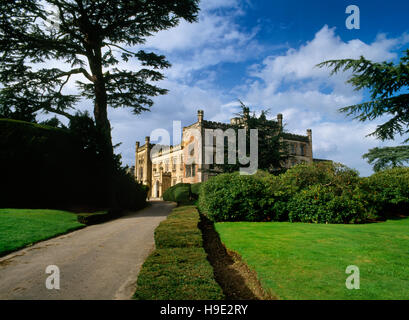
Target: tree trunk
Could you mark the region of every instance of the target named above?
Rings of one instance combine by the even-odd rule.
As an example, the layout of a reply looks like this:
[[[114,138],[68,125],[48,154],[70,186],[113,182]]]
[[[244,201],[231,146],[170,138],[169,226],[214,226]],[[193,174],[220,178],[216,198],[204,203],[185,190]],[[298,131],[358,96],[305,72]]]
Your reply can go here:
[[[106,178],[106,190],[108,199],[109,207],[115,211],[117,208],[117,203],[115,193],[115,178],[114,180],[115,170],[114,156],[111,133],[111,128],[107,113],[107,95],[105,82],[102,69],[101,47],[92,49],[93,55],[89,59],[90,68],[94,79],[94,91],[95,95],[94,106],[94,116],[97,130],[101,135],[103,139],[102,144],[101,157],[104,164],[104,170],[103,174]]]

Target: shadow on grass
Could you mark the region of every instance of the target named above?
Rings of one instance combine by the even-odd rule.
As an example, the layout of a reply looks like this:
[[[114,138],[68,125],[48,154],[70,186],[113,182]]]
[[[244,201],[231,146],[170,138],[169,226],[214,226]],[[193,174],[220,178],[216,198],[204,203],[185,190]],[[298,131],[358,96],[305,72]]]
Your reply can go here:
[[[208,256],[208,259],[213,268],[215,278],[221,287],[225,295],[227,300],[267,300],[275,298],[267,294],[262,288],[257,278],[256,273],[248,268],[248,267],[237,254],[226,249],[220,239],[219,235],[215,229],[213,223],[205,216],[201,213],[200,217],[199,228],[201,229],[203,237],[203,246]]]

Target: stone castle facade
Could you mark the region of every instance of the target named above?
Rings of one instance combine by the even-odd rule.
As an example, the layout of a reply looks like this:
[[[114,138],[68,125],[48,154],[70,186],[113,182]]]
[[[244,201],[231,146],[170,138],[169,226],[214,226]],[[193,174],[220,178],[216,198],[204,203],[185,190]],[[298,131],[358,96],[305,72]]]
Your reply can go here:
[[[199,109],[196,123],[183,128],[181,142],[179,145],[158,147],[150,143],[150,137],[145,137],[145,144],[141,146],[139,142],[136,142],[135,165],[134,174],[137,181],[150,187],[149,198],[161,198],[164,192],[170,187],[178,183],[196,183],[206,181],[211,174],[208,170],[210,166],[204,162],[205,129],[220,129],[225,130],[229,128],[232,124],[243,123],[243,119],[239,118],[235,118],[231,119],[230,124],[210,121],[205,120],[203,111]],[[313,163],[312,144],[312,131],[308,129],[305,136],[288,133],[284,133],[284,141],[288,144],[291,158],[283,165],[288,168],[302,162]],[[278,113],[276,122],[282,127],[283,121],[283,116]]]

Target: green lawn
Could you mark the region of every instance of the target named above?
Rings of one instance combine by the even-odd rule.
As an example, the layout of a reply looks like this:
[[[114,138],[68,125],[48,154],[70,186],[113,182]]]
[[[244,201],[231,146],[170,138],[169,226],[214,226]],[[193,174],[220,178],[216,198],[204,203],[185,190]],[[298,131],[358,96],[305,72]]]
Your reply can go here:
[[[28,245],[61,234],[83,227],[84,225],[78,222],[76,214],[68,212],[56,210],[34,209],[0,209],[0,256]]]
[[[334,225],[268,222],[264,223],[236,222],[216,223],[216,229],[219,233],[222,241],[227,247],[239,253],[252,269],[256,271],[264,288],[270,291],[280,299],[409,299],[409,218],[362,225]],[[357,265],[360,270],[360,290],[348,290],[345,285],[345,280],[349,275],[344,272],[348,265]]]

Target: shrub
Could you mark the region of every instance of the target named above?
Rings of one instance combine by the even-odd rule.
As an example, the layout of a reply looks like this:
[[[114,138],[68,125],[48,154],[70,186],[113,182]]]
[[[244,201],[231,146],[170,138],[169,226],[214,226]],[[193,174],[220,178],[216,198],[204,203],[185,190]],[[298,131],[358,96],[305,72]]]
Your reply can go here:
[[[164,192],[163,196],[163,200],[167,201],[171,201],[181,203],[186,203],[190,201],[191,199],[191,185],[188,183],[179,183],[169,188]]]
[[[330,185],[342,189],[347,186],[352,186],[356,185],[359,179],[359,175],[357,171],[339,163],[334,163],[329,161],[327,162],[321,162],[306,164],[300,164],[289,169],[283,174],[279,176],[282,184],[288,187],[288,192],[293,194],[299,191],[307,188],[313,185],[319,184],[324,185]]]
[[[163,200],[166,201],[171,201],[175,202],[174,197],[174,196],[173,192],[175,188],[175,186],[173,186],[169,188],[163,193]]]
[[[177,203],[184,203],[189,202],[191,198],[190,195],[190,184],[179,184],[175,189],[173,193],[174,193],[174,198]]]
[[[285,173],[280,175],[279,178],[280,183],[275,193],[276,200],[274,204],[274,209],[277,217],[280,217],[280,220],[287,220],[289,212],[288,203],[296,194],[315,185],[326,186],[330,186],[339,194],[346,188],[351,189],[355,188],[360,178],[357,171],[349,168],[339,163],[334,163],[329,161],[327,162],[322,162],[306,164],[300,164],[289,169]]]
[[[237,173],[226,173],[214,177],[203,183],[200,189],[200,193],[198,205],[200,210],[209,217],[210,220],[217,221],[258,221],[271,220],[273,215],[272,208],[272,203],[273,199],[270,195],[271,186],[266,183],[268,180],[257,175],[253,176],[241,175]]]
[[[337,195],[337,190],[332,186],[324,186],[317,184],[303,190],[294,195],[288,202],[289,218],[289,222],[327,223],[357,223],[364,222],[367,217],[367,212],[362,202],[354,194],[353,189],[346,189]]]
[[[101,223],[108,221],[113,218],[113,215],[111,214],[107,211],[99,211],[101,212],[87,213],[81,213],[77,215],[77,218],[78,222],[87,225],[91,225]]]
[[[375,173],[369,177],[362,179],[359,185],[359,191],[362,197],[368,204],[374,214],[385,218],[390,213],[398,213],[403,214],[408,213],[409,199],[409,168],[404,168],[400,167],[398,168],[388,169]]]
[[[191,185],[191,193],[193,198],[198,199],[201,185],[203,183],[196,183]]]

